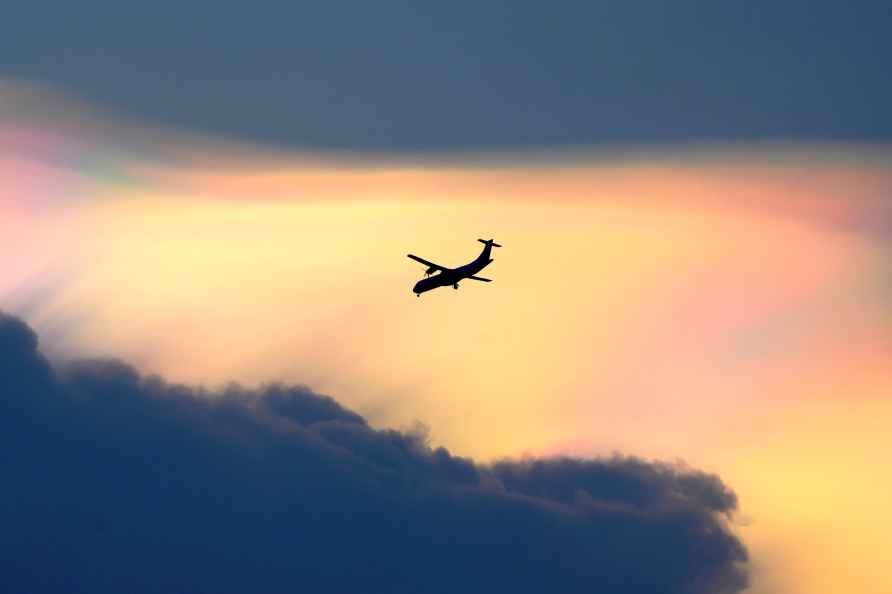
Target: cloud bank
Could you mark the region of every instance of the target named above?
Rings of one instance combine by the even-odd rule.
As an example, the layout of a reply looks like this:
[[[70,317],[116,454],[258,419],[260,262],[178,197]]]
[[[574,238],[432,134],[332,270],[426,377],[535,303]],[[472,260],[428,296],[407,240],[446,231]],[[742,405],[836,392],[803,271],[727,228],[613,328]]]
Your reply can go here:
[[[711,3],[707,10],[696,0],[663,3],[565,2],[558,11],[537,2],[478,2],[458,0],[422,10],[408,2],[257,2],[246,9],[242,3],[160,0],[135,6],[111,0],[88,0],[75,3],[7,3],[0,25],[0,74],[47,82],[147,120],[239,138],[298,147],[388,152],[457,151],[533,146],[570,146],[627,143],[780,138],[892,140],[892,92],[887,63],[892,47],[887,31],[887,3],[881,0]]]
[[[591,592],[717,594],[739,592],[746,586],[746,550],[728,526],[738,500],[717,477],[686,468],[619,456],[602,459],[555,458],[480,464],[428,445],[422,434],[372,429],[360,416],[303,387],[271,386],[253,391],[234,386],[215,391],[169,384],[159,377],[144,377],[120,361],[80,361],[55,370],[39,351],[36,334],[20,320],[0,313],[0,444],[3,454],[0,500],[0,573],[11,592],[241,592],[428,592]]]

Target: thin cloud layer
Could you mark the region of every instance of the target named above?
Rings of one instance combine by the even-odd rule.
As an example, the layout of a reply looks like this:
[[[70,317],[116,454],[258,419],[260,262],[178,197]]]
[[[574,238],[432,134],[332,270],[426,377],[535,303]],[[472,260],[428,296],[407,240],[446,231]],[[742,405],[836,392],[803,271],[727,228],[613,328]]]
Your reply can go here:
[[[7,2],[0,25],[0,75],[47,82],[147,120],[231,137],[295,147],[410,153],[540,146],[574,146],[624,143],[771,139],[892,140],[891,87],[886,58],[892,51],[887,29],[887,3],[879,0],[844,3],[832,0],[731,2],[676,1],[671,3],[563,2],[560,9],[527,0],[480,2],[461,0],[421,8],[415,2],[269,2],[243,3],[159,0],[135,5],[107,0],[88,0],[75,3]]]
[[[0,571],[9,590],[27,592],[413,592],[592,592],[716,594],[739,592],[746,586],[746,550],[729,528],[737,497],[716,477],[690,469],[627,457],[589,460],[563,458],[500,462],[488,467],[428,445],[422,433],[374,430],[362,417],[303,387],[270,386],[256,391],[233,386],[217,391],[167,384],[161,377],[143,377],[119,361],[81,361],[55,371],[39,351],[36,334],[22,321],[0,313],[0,441],[4,454],[0,514]]]

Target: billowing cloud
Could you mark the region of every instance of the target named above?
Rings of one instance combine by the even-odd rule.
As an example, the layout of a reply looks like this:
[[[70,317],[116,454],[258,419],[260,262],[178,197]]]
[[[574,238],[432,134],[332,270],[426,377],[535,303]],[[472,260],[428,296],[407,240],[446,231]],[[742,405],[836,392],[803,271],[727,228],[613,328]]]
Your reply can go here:
[[[334,401],[302,387],[270,386],[255,391],[232,386],[215,391],[169,384],[159,377],[144,377],[119,361],[81,361],[55,370],[40,352],[35,333],[20,320],[0,314],[0,439],[4,454],[0,514],[0,570],[9,591],[38,592],[495,592],[731,593],[746,586],[746,551],[728,526],[738,501],[717,477],[687,468],[618,456],[602,459],[536,459],[483,465],[428,445],[422,432],[378,431]]]

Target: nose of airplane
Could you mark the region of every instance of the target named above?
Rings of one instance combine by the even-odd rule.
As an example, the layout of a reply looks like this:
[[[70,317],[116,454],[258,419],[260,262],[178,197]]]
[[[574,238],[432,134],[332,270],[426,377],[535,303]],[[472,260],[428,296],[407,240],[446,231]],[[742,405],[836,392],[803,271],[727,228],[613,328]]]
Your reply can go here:
[[[419,282],[418,282],[414,285],[413,290],[414,293],[419,294],[421,291],[420,285],[422,284],[420,280]]]

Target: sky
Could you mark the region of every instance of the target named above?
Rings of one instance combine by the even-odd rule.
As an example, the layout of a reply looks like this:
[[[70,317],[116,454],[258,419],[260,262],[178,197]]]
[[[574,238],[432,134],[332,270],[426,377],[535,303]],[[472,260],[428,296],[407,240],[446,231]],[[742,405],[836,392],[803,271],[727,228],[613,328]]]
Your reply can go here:
[[[394,4],[338,8],[157,3],[135,11],[99,2],[15,9],[1,27],[0,112],[0,341],[9,451],[23,451],[4,472],[21,479],[6,503],[17,528],[2,540],[8,567],[26,590],[61,591],[40,566],[92,592],[188,585],[197,591],[239,591],[263,578],[273,592],[304,582],[339,590],[454,591],[506,582],[516,591],[604,587],[626,592],[881,593],[892,576],[885,559],[892,477],[884,471],[892,400],[892,152],[887,104],[892,87],[880,64],[886,40],[877,4],[785,3],[785,8],[681,2],[670,10],[634,3],[589,3],[548,14],[525,4],[422,10]],[[475,258],[480,236],[501,243],[484,275],[495,280],[414,296],[410,288],[424,272],[408,252],[451,267]],[[304,525],[303,541],[281,530]]]
[[[393,152],[450,151],[541,146],[777,139],[888,141],[892,132],[892,89],[886,62],[891,50],[885,2],[813,0],[730,2],[569,1],[546,9],[539,1],[457,1],[447,3],[311,1],[307,2],[158,1],[135,6],[110,0],[12,2],[0,26],[0,72],[11,78],[51,82],[86,99],[154,122],[293,147]]]

